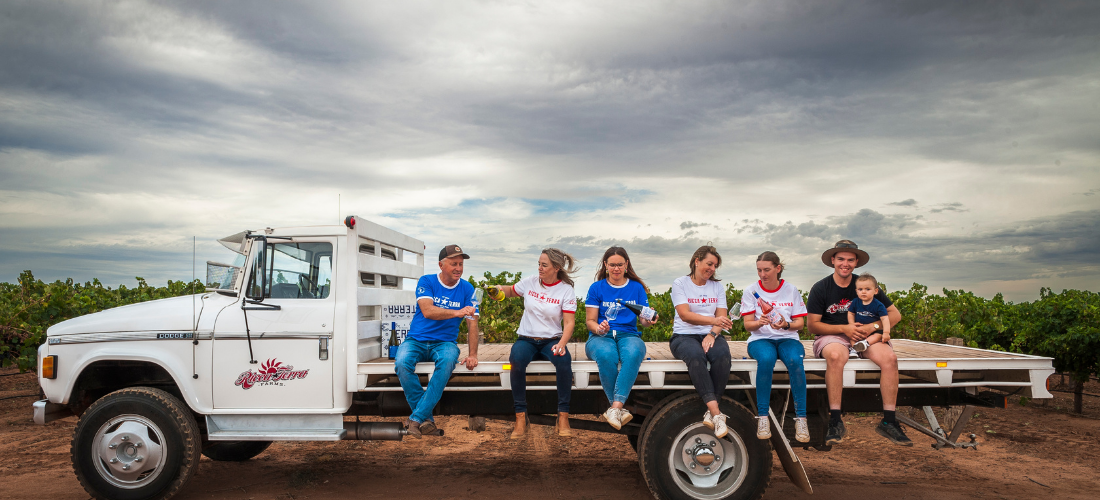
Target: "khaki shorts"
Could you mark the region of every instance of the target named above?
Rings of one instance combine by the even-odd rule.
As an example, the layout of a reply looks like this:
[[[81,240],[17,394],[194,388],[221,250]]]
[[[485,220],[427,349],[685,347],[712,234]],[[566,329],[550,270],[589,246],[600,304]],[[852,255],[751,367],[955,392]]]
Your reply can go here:
[[[814,357],[822,358],[823,349],[828,345],[834,343],[842,344],[846,349],[851,349],[852,345],[848,337],[844,335],[822,335],[815,338],[812,349]],[[864,358],[864,353],[858,353],[859,358]],[[892,347],[893,347],[891,342],[885,342]]]

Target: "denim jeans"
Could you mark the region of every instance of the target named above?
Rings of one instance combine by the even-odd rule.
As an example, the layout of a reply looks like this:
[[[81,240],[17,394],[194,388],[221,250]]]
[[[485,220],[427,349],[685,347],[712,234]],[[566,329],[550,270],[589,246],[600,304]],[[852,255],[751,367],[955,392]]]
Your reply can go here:
[[[460,350],[455,342],[443,341],[419,341],[407,338],[400,344],[395,361],[395,369],[407,401],[412,411],[410,419],[421,423],[432,419],[432,413],[457,363]],[[435,362],[435,369],[431,376],[426,390],[421,387],[419,379],[415,371],[416,363],[430,361]]]
[[[701,344],[707,335],[683,334],[674,334],[670,340],[670,349],[673,355],[686,363],[690,379],[701,397],[705,403],[718,400],[723,394],[730,375],[731,361],[731,356],[728,344],[722,336],[716,337],[714,344],[705,354]],[[708,371],[708,361],[711,366]]]
[[[510,378],[515,410],[516,414],[527,412],[526,391],[526,371],[529,364],[534,360],[548,360],[553,364],[556,370],[556,383],[558,399],[557,412],[569,412],[573,375],[571,369],[571,356],[567,349],[564,355],[558,356],[554,355],[551,349],[562,339],[542,339],[534,340],[520,336],[513,345],[510,353],[509,362],[511,363]]]
[[[610,334],[602,336],[592,334],[586,344],[586,355],[597,363],[601,385],[610,403],[616,402],[625,403],[638,374],[641,363],[644,359],[646,352],[645,342],[637,334],[628,332],[619,332],[614,337]]]
[[[800,341],[793,339],[757,339],[748,344],[748,354],[758,362],[756,382],[756,391],[758,416],[768,416],[774,368],[777,358],[782,360],[788,371],[791,389],[794,401],[796,417],[806,417],[806,377],[803,362],[805,354],[804,348]]]

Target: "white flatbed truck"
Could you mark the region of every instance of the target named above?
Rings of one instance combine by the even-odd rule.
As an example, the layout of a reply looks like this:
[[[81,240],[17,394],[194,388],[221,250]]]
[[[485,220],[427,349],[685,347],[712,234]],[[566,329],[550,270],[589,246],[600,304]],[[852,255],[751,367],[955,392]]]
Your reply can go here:
[[[33,403],[34,420],[40,424],[75,414],[78,418],[71,449],[75,474],[93,498],[171,498],[196,472],[200,454],[219,461],[248,460],[276,440],[331,441],[346,439],[401,440],[405,434],[399,422],[346,421],[344,416],[405,416],[410,412],[382,343],[382,306],[415,304],[412,287],[425,269],[423,242],[352,215],[343,226],[293,227],[242,232],[219,241],[239,254],[240,266],[208,265],[208,281],[220,269],[219,287],[201,294],[123,306],[63,322],[51,327],[39,352],[39,381],[47,399]],[[747,356],[744,342],[733,342],[730,381],[721,404],[732,432],[720,440],[699,422],[705,407],[693,389],[684,364],[672,356],[666,343],[647,343],[647,355],[626,407],[637,417],[620,431],[637,451],[641,472],[654,496],[663,499],[759,499],[770,482],[773,449],[793,481],[809,493],[813,490],[790,443],[827,450],[823,438],[826,409],[823,360],[806,358],[811,444],[794,442],[787,381],[782,363],[777,364],[773,395],[773,438],[766,442],[755,438],[755,361]],[[895,339],[901,377],[898,406],[924,407],[928,426],[904,418],[904,422],[936,439],[935,447],[974,447],[958,439],[975,406],[1003,406],[1005,397],[982,389],[993,388],[1033,398],[1050,398],[1045,379],[1053,372],[1052,359]],[[512,418],[508,358],[510,344],[482,344],[476,370],[456,370],[435,410],[438,415],[469,415],[474,429],[480,418]],[[585,358],[583,344],[571,344],[574,375],[572,414],[601,414],[607,407],[595,362]],[[880,411],[877,366],[855,358],[845,366],[845,411]],[[541,360],[528,369],[529,412],[533,423],[552,424],[556,407],[553,366]],[[965,408],[952,429],[941,429],[931,408],[951,406]],[[591,420],[572,419],[574,429],[616,433],[609,425]],[[434,366],[424,362],[416,367],[425,382]]]

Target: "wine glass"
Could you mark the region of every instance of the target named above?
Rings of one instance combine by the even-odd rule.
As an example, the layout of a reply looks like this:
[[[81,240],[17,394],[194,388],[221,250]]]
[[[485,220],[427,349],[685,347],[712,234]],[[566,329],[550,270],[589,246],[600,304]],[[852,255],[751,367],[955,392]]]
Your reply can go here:
[[[620,312],[622,311],[623,307],[619,302],[613,303],[605,310],[604,315],[606,321],[610,322],[615,320]]]
[[[735,322],[741,320],[741,305],[739,301],[729,310],[728,315],[731,321]],[[726,334],[730,333],[729,328],[721,331]]]
[[[471,298],[471,304],[476,310],[483,301],[485,294],[484,290],[480,288],[475,288],[474,294]],[[466,319],[475,319],[471,316],[466,316]]]

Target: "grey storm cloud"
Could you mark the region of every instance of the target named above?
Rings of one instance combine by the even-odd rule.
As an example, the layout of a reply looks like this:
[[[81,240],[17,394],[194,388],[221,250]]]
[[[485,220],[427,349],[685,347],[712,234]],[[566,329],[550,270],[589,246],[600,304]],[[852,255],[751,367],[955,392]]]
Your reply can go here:
[[[685,230],[698,227],[709,226],[711,223],[698,223],[690,221],[680,222],[680,229]]]
[[[1026,259],[1055,256],[1096,274],[1096,254],[1088,252],[1089,205],[1100,185],[1100,93],[1096,85],[1097,2],[820,1],[579,3],[199,1],[14,1],[0,3],[0,245],[0,280],[12,280],[25,268],[47,278],[144,276],[152,281],[188,278],[191,236],[209,240],[248,227],[330,222],[352,210],[433,241],[470,241],[485,251],[487,268],[513,265],[536,248],[528,241],[545,241],[593,258],[613,243],[628,246],[659,280],[674,276],[690,252],[710,240],[735,255],[754,256],[766,246],[784,251],[796,267],[842,236],[889,251],[882,257],[908,273],[948,281],[1070,274],[1067,265],[1030,263]],[[1035,204],[1034,214],[1004,216],[1024,195]],[[882,179],[883,184],[846,198],[843,188]],[[971,185],[981,202],[946,188]]]
[[[956,212],[963,212],[967,211],[964,207],[962,203],[956,202],[952,202],[938,205],[937,207],[930,210],[931,213],[939,213],[947,211]]]

